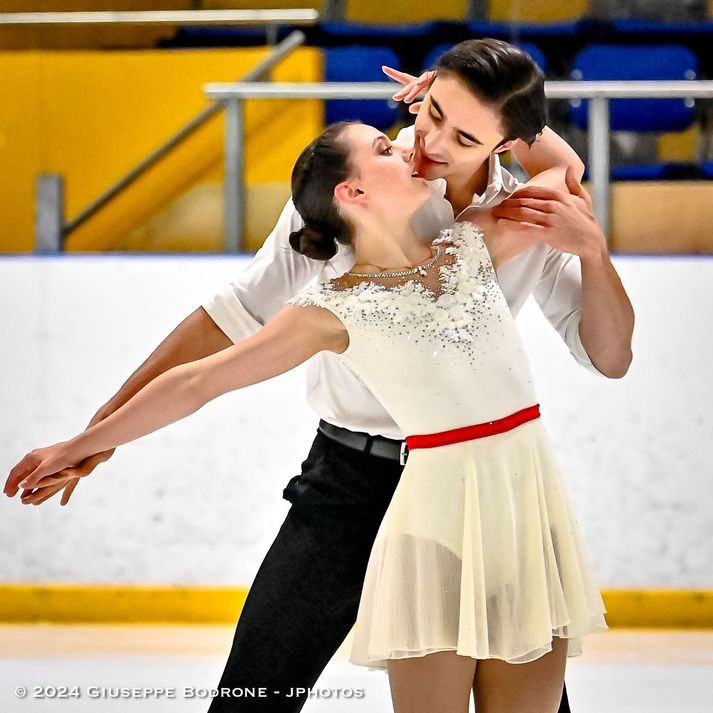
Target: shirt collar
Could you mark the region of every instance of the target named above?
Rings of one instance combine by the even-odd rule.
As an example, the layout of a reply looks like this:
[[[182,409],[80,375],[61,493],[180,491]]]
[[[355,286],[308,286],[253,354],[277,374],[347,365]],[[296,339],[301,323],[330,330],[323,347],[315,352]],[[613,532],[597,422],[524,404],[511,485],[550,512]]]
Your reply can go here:
[[[515,191],[518,186],[518,181],[506,169],[502,167],[498,154],[493,153],[489,155],[488,176],[488,181],[485,191],[479,196],[474,196],[472,202],[466,209],[473,207],[486,207],[502,193],[510,194]]]

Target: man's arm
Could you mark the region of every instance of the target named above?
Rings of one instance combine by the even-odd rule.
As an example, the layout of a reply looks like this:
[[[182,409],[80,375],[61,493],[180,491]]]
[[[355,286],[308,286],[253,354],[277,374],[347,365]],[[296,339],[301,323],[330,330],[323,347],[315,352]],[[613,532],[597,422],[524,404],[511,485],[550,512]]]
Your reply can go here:
[[[634,312],[630,301],[609,256],[605,236],[594,216],[591,199],[569,169],[566,174],[567,192],[536,186],[523,188],[491,210],[494,218],[521,223],[517,228],[524,235],[538,236],[541,241],[548,243],[549,249],[541,278],[533,293],[542,311],[564,340],[577,361],[591,371],[612,378],[621,378],[626,374],[633,358],[631,346],[634,323]]]

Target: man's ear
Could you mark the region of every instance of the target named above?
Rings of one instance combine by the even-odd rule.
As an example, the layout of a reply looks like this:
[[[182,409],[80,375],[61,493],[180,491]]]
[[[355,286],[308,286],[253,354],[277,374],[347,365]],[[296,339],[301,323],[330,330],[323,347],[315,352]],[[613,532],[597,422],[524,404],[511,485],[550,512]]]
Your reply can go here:
[[[352,205],[362,204],[366,202],[366,196],[363,191],[359,188],[357,184],[353,182],[343,181],[335,186],[334,193],[335,197],[339,202]]]
[[[513,146],[517,139],[512,139],[514,140],[510,140],[499,146],[494,150],[494,153],[502,153],[509,150]]]

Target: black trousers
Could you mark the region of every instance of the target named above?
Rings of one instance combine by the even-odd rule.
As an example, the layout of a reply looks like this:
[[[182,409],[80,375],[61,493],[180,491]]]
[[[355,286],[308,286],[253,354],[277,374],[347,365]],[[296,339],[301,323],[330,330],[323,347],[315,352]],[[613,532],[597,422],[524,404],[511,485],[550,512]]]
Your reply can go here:
[[[213,698],[208,713],[251,713],[255,711],[277,713],[294,713],[301,710],[308,699],[307,689],[314,686],[319,676],[354,624],[369,555],[378,529],[400,477],[403,467],[396,461],[370,455],[342,445],[318,432],[301,473],[290,480],[283,495],[292,505],[251,586],[237,624],[232,647],[217,689],[227,689],[228,693]],[[565,687],[559,713],[570,712]],[[366,689],[364,703],[369,707],[369,693]]]

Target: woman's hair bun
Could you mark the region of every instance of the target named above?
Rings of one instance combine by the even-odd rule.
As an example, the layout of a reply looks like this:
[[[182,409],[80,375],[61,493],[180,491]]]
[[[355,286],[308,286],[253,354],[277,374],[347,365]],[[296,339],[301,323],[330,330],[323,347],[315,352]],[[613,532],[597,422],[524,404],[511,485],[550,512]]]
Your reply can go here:
[[[299,230],[292,232],[289,237],[289,243],[294,250],[310,258],[318,260],[328,260],[334,256],[337,251],[337,247],[334,236],[330,236],[321,231],[318,227],[310,225],[306,225]]]

